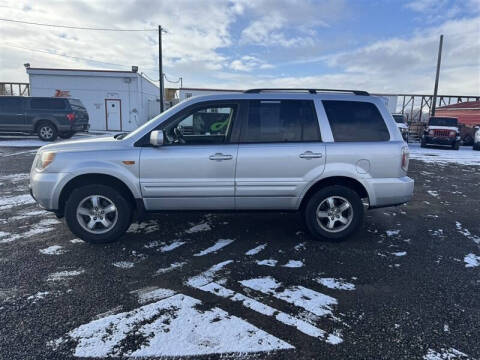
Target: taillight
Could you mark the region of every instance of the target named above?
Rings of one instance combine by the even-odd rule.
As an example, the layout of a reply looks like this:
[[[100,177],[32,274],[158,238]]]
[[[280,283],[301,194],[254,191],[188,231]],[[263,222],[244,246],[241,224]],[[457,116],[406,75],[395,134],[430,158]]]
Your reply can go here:
[[[75,119],[75,115],[74,113],[70,113],[66,115],[67,119],[71,122],[73,122]]]
[[[401,168],[406,172],[408,171],[409,161],[409,148],[405,146],[406,147],[402,147],[401,158]]]
[[[456,135],[456,131],[452,131],[454,130],[450,131],[449,136],[451,137],[455,137]]]

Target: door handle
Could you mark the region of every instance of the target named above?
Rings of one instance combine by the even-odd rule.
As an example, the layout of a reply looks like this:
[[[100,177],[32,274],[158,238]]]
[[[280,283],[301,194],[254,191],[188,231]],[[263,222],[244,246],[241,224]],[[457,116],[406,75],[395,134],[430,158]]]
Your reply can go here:
[[[310,159],[318,158],[322,158],[322,153],[314,153],[311,151],[307,151],[299,155],[300,158],[309,160]]]
[[[211,160],[221,161],[224,160],[229,160],[233,159],[233,156],[231,155],[220,153],[215,153],[214,155],[210,155],[209,158]]]

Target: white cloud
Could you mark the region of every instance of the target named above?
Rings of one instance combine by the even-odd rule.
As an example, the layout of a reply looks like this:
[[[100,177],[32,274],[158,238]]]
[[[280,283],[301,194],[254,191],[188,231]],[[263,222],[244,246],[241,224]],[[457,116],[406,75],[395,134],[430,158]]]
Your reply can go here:
[[[251,71],[255,69],[268,69],[273,68],[273,66],[258,58],[253,56],[243,56],[239,59],[235,60],[230,63],[230,68],[236,71]]]

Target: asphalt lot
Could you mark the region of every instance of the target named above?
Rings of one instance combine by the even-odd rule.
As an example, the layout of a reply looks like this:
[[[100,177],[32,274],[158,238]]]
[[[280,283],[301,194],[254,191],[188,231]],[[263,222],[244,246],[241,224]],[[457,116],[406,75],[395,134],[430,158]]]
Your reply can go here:
[[[363,228],[355,235],[342,243],[321,243],[310,238],[298,215],[289,213],[219,214],[167,214],[131,227],[127,235],[118,243],[96,246],[81,242],[53,215],[41,210],[28,196],[28,174],[34,154],[31,148],[0,147],[0,359],[64,359],[76,357],[139,356],[159,357],[173,355],[186,358],[331,359],[472,359],[480,357],[480,178],[480,159],[475,166],[477,152],[441,150],[424,153],[414,145],[410,167],[410,174],[416,181],[414,198],[408,205],[368,211]],[[435,153],[447,154],[438,162]],[[464,157],[471,159],[474,165],[463,162]]]

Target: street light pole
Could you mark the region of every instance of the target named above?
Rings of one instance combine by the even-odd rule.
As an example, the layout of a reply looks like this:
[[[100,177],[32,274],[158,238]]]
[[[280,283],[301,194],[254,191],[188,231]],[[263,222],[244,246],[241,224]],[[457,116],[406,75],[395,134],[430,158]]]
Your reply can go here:
[[[440,35],[440,40],[438,53],[437,62],[436,76],[434,88],[434,92],[432,101],[432,105],[431,116],[435,116],[436,105],[437,99],[438,86],[440,70],[441,60],[443,41],[443,35]]]
[[[162,57],[162,28],[159,24],[158,28],[159,44],[159,77],[160,97],[160,112],[161,114],[164,110],[164,94],[163,96],[164,90],[164,83]]]

